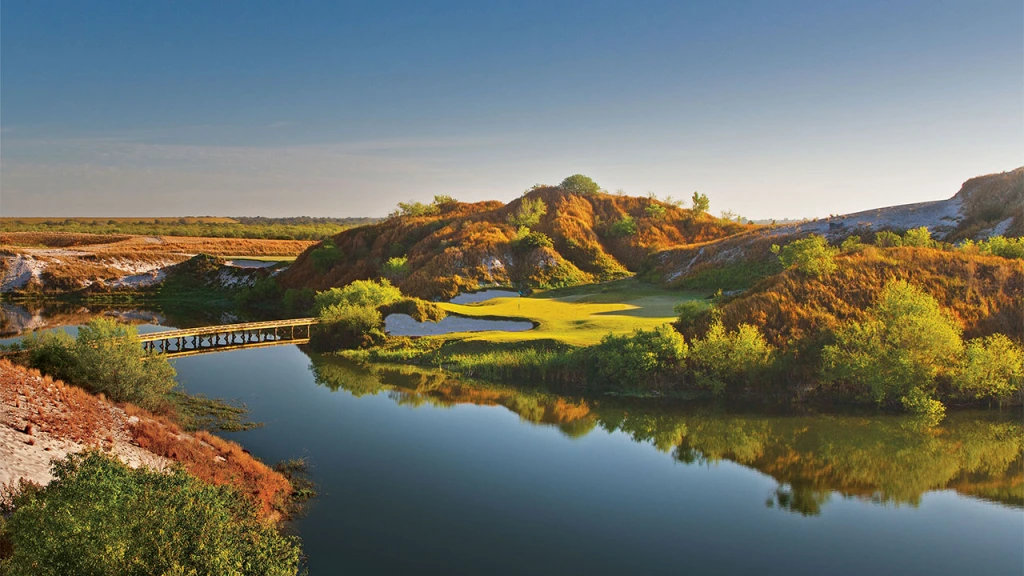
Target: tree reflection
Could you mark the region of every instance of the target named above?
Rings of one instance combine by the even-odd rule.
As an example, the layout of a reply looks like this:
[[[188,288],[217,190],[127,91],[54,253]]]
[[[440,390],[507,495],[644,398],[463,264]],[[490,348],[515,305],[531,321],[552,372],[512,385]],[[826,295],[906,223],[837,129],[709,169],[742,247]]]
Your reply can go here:
[[[816,515],[835,495],[889,505],[917,505],[925,492],[945,489],[1009,506],[1024,507],[1024,425],[1018,419],[989,412],[951,413],[939,426],[910,416],[874,415],[783,415],[739,414],[713,406],[675,405],[610,398],[590,399],[563,397],[535,390],[466,383],[439,371],[429,372],[410,367],[362,366],[339,358],[311,355],[316,382],[333,390],[344,390],[356,396],[383,393],[400,405],[447,407],[462,404],[504,407],[529,423],[554,427],[570,438],[580,438],[599,428],[608,433],[623,433],[638,443],[646,443],[687,465],[710,465],[727,460],[771,476],[779,484],[765,504],[805,516]]]

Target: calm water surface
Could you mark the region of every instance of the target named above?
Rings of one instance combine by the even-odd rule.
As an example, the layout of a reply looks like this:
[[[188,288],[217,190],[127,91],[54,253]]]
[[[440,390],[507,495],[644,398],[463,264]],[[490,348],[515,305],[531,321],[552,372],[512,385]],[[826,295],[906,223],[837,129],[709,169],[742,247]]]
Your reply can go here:
[[[367,369],[286,346],[182,358],[173,362],[187,391],[243,400],[264,428],[227,435],[267,462],[306,456],[321,494],[295,526],[302,538],[311,575],[342,574],[841,574],[1020,575],[1024,569],[1024,429],[1019,414],[954,413],[936,428],[910,418],[876,416],[787,416],[729,412],[711,407],[669,406],[605,399],[583,400],[499,387],[465,385],[441,375]]]

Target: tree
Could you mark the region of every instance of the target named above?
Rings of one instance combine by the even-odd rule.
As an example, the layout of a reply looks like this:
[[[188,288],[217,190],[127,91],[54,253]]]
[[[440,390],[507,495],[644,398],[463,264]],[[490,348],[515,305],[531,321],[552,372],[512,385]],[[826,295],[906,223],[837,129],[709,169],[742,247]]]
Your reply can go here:
[[[1021,394],[1024,389],[1024,350],[1005,335],[997,333],[986,337],[973,339],[968,342],[964,355],[952,378],[954,387],[964,396],[971,398],[990,398],[998,400],[1000,404]]]
[[[903,245],[913,247],[933,247],[935,244],[927,227],[923,226],[921,227],[908,230],[904,233],[903,240]]]
[[[601,188],[594,180],[587,176],[580,174],[575,174],[565,178],[559,185],[560,188],[568,192],[578,194],[596,194],[600,192]]]
[[[695,191],[692,197],[693,211],[698,214],[706,213],[709,209],[710,205],[709,198],[705,195]]]
[[[835,331],[835,343],[823,348],[823,380],[828,383],[843,383],[861,396],[869,398],[881,405],[901,406],[910,411],[940,415],[944,410],[942,404],[933,398],[936,376],[949,372],[962,350],[961,330],[932,296],[903,280],[892,282],[885,287],[877,303],[870,308],[864,321],[847,323]]]
[[[830,246],[824,237],[811,234],[806,238],[794,241],[781,248],[777,245],[772,245],[771,251],[777,254],[782,265],[787,268],[794,268],[807,275],[816,278],[820,278],[833,272],[837,266],[834,260],[835,255],[839,252],[837,248]]]
[[[0,561],[0,573],[16,576],[60,576],[74,574],[222,574],[228,576],[259,575],[281,576],[298,574],[300,551],[298,538],[279,534],[273,525],[260,518],[253,502],[229,487],[208,485],[178,468],[162,473],[143,467],[133,469],[97,451],[70,455],[52,466],[54,478],[45,488],[24,483],[0,509],[0,540],[10,544],[11,555]]]
[[[638,227],[634,218],[627,214],[622,216],[622,218],[609,225],[608,234],[612,237],[623,237],[638,234]]]
[[[668,210],[664,206],[653,201],[645,207],[645,212],[650,219],[655,220],[663,220]]]
[[[530,228],[540,223],[541,217],[547,213],[547,208],[545,203],[540,199],[522,198],[520,205],[514,213],[509,215],[507,219],[508,223],[514,226]]]
[[[318,312],[332,305],[341,304],[356,306],[365,306],[376,307],[393,303],[403,298],[401,290],[393,285],[386,279],[375,280],[358,280],[340,288],[332,288],[326,291],[318,292],[314,298],[314,309]]]
[[[729,384],[745,384],[751,382],[772,364],[774,349],[755,326],[748,324],[740,324],[735,331],[727,331],[721,321],[715,321],[703,338],[695,339],[691,344],[691,352],[690,357],[694,366],[697,384],[702,387],[711,389],[715,394],[722,393]]]
[[[144,352],[135,327],[106,318],[96,318],[80,328],[75,339],[62,332],[50,333],[25,339],[25,345],[29,352],[29,364],[40,371],[86,389],[93,393],[102,393],[116,402],[130,402],[146,408],[157,408],[166,401],[166,396],[176,385],[174,369],[163,355],[155,352]]]

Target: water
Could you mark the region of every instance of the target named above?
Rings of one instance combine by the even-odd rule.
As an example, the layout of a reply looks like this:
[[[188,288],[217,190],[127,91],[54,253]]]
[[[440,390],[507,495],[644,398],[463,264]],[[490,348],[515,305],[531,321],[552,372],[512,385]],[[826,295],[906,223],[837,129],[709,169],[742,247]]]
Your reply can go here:
[[[572,398],[502,387],[466,385],[443,375],[360,367],[289,345],[177,359],[173,362],[187,391],[244,400],[263,428],[228,435],[267,462],[306,456],[321,494],[294,525],[303,539],[311,574],[678,574],[682,573],[779,574],[1021,574],[1024,564],[1024,428],[1019,414],[953,413],[937,428],[913,419],[878,415],[785,415],[730,411],[718,407]]]

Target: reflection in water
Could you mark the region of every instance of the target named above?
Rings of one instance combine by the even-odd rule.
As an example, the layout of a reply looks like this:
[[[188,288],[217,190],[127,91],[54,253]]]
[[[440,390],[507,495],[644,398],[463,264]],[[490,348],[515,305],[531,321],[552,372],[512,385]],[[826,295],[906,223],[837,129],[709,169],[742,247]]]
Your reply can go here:
[[[556,427],[569,438],[580,438],[599,428],[607,432],[622,431],[635,441],[649,444],[684,464],[711,465],[724,460],[734,462],[772,477],[779,485],[766,505],[805,515],[817,515],[832,497],[855,498],[880,504],[917,505],[925,492],[947,489],[1011,507],[1024,507],[1024,424],[1011,416],[988,413],[952,413],[937,427],[908,416],[776,415],[734,413],[716,406],[664,405],[610,398],[590,399],[568,398],[535,391],[466,383],[439,372],[427,372],[404,367],[361,366],[336,357],[310,355],[316,382],[333,390],[342,389],[356,396],[382,393],[400,405],[448,407],[463,404],[502,406],[529,423]]]

